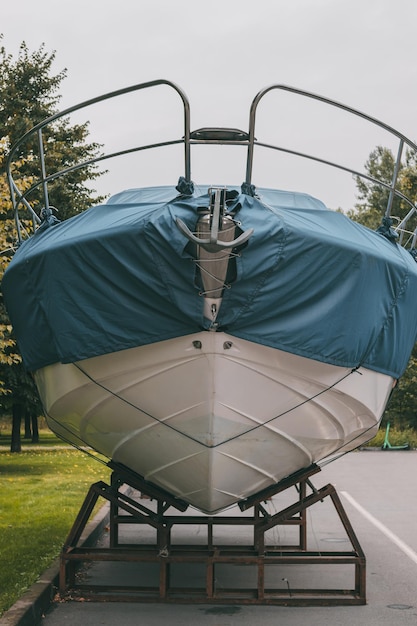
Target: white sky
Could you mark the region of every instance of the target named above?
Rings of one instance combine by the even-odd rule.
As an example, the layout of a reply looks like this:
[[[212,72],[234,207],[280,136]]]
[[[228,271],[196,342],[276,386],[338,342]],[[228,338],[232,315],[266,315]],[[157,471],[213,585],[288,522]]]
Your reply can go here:
[[[191,128],[221,125],[247,129],[250,105],[258,90],[272,84],[287,84],[340,101],[386,122],[413,140],[417,140],[417,63],[416,56],[417,0],[164,0],[72,0],[62,3],[52,0],[20,0],[16,2],[3,2],[0,11],[0,29],[7,52],[17,57],[19,44],[24,40],[32,52],[44,42],[47,52],[56,50],[55,73],[67,67],[67,77],[62,84],[62,108],[115,89],[159,78],[171,79],[185,91],[191,103]],[[305,123],[305,113],[291,102],[282,106],[275,91],[270,99],[265,98],[265,125],[259,124],[263,140],[269,140],[265,127],[279,128],[274,137],[294,139],[298,148],[302,139],[307,138],[306,151],[316,153],[325,145],[340,162],[361,167],[375,144],[384,142],[372,136],[366,144],[360,124],[357,138],[349,124],[339,136],[332,128],[324,140],[318,131],[318,124],[332,119],[327,112]],[[158,87],[157,100],[151,105],[146,96],[144,108],[132,101],[121,112],[117,121],[112,121],[104,108],[81,119],[91,119],[91,138],[113,148],[122,146],[123,138],[148,136],[151,128],[162,127],[165,139],[178,138],[182,135],[177,100]],[[254,184],[305,191],[320,197],[330,206],[348,208],[355,201],[349,177],[346,182],[321,176],[318,181],[292,160],[288,167],[278,159],[271,167],[265,164],[263,150],[253,180]],[[174,184],[183,170],[182,160],[168,164],[159,156],[151,159],[149,167],[140,159],[129,164],[127,160],[98,186],[100,191],[114,193],[126,187],[154,184]],[[203,160],[192,169],[194,182],[240,184],[245,177],[244,150],[239,150],[238,165],[231,165],[230,181],[224,171],[233,161],[236,150],[229,148],[226,157],[223,149],[218,157]],[[292,121],[286,119],[291,111],[299,116]],[[161,109],[158,98],[167,103],[167,111]]]

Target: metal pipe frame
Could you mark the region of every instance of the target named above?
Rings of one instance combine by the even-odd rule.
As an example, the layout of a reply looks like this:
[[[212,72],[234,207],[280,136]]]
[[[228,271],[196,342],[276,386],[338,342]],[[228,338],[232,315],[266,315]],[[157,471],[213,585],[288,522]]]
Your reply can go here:
[[[253,508],[252,515],[214,516],[184,515],[187,504],[158,488],[124,467],[111,462],[110,466],[113,470],[111,485],[100,482],[91,486],[62,550],[59,589],[61,596],[78,597],[100,601],[125,601],[142,602],[280,605],[295,606],[366,605],[366,558],[334,487],[330,484],[315,490],[309,478],[321,469],[314,465],[295,474],[241,503],[242,512]],[[307,509],[329,497],[353,548],[349,551],[325,551],[309,550],[307,544]],[[81,563],[106,562],[139,563],[146,573],[146,568],[157,568],[158,574],[154,584],[138,585],[123,585],[115,579],[114,584],[99,585],[87,584],[77,580],[76,573]],[[353,566],[353,588],[291,588],[287,578],[282,578],[283,566],[308,567],[309,579],[313,583],[320,579],[320,566]],[[96,502],[100,496],[110,503],[109,547],[79,547],[78,543]],[[246,526],[252,529],[254,543],[226,545],[214,542],[214,529],[218,524],[236,529]],[[232,566],[244,568],[245,573],[256,571],[255,581],[251,587],[221,586],[217,582],[219,569]],[[206,528],[207,540],[204,545],[178,544],[172,541],[172,532],[175,526],[200,525]],[[286,524],[299,528],[297,545],[269,545],[265,537],[267,531]],[[293,504],[274,514],[269,514],[264,505],[265,499],[294,487],[298,492]],[[200,567],[204,575],[204,587],[186,586],[174,571],[179,565],[191,568]],[[119,528],[126,524],[139,526],[138,543],[125,545],[120,541]],[[140,528],[145,525],[155,530],[156,542],[151,544],[140,541]],[[275,565],[281,572],[275,582],[280,581],[280,587],[267,581],[267,575]],[[184,514],[169,514],[172,506]],[[151,500],[145,505],[142,498],[145,493]],[[126,485],[132,490],[134,495],[126,493]]]
[[[30,194],[40,186],[42,187],[45,207],[49,207],[48,188],[48,183],[69,173],[108,159],[135,152],[152,148],[184,143],[185,178],[188,182],[191,176],[190,167],[190,111],[189,102],[183,91],[173,82],[163,79],[158,79],[117,90],[88,100],[67,108],[47,118],[29,130],[12,146],[6,162],[6,171],[15,218],[19,243],[22,239],[19,216],[19,207],[22,203],[30,212],[34,212],[27,199]],[[165,85],[175,90],[182,100],[184,114],[184,136],[178,140],[163,142],[136,147],[100,156],[60,170],[49,175],[46,172],[44,151],[42,135],[42,130],[57,120],[67,116],[74,112],[91,106],[100,102],[133,92],[161,85]],[[35,134],[38,138],[40,169],[40,178],[24,192],[20,191],[13,177],[13,162],[19,158],[19,152],[26,141]]]
[[[190,132],[190,105],[185,93],[176,85],[168,80],[160,79],[123,88],[91,99],[66,109],[51,116],[35,126],[19,139],[11,149],[6,164],[6,170],[15,217],[18,239],[20,243],[22,239],[19,217],[19,208],[21,204],[31,213],[35,221],[40,222],[27,198],[36,189],[41,186],[43,191],[45,206],[49,205],[47,184],[69,173],[109,159],[140,151],[180,144],[184,143],[184,177],[187,182],[191,182],[191,146],[200,144],[239,145],[247,148],[246,172],[245,181],[246,189],[252,186],[252,175],[255,146],[274,150],[316,162],[345,172],[386,189],[389,193],[385,216],[389,218],[394,197],[398,197],[412,209],[398,228],[404,228],[405,224],[416,211],[416,204],[396,188],[404,147],[417,152],[417,145],[389,125],[358,110],[325,97],[282,84],[272,85],[261,90],[253,100],[250,109],[248,133],[237,129],[213,128],[206,128]],[[45,168],[45,160],[43,152],[42,131],[45,127],[59,119],[79,110],[109,99],[133,92],[155,87],[164,84],[177,92],[183,102],[184,132],[182,138],[133,147],[99,156],[48,174]],[[258,105],[264,97],[273,90],[284,91],[328,105],[360,118],[384,130],[398,139],[399,145],[392,180],[390,184],[371,176],[366,173],[317,156],[260,141],[255,138],[255,127]],[[40,177],[27,191],[20,191],[13,178],[13,164],[18,158],[23,145],[34,133],[38,134],[40,167],[41,171]],[[415,242],[416,232],[414,236],[412,246]]]

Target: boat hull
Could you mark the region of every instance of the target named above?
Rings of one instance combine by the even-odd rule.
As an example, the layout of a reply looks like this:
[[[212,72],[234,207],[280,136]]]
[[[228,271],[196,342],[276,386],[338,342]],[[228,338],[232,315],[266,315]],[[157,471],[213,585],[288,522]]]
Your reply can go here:
[[[2,293],[25,368],[35,375],[49,425],[59,435],[75,445],[89,446],[203,511],[213,514],[270,486],[313,463],[357,447],[374,435],[394,383],[404,374],[417,336],[417,254],[409,220],[415,213],[415,203],[392,185],[381,226],[374,232],[302,191],[306,184],[300,177],[300,192],[259,187],[251,177],[258,146],[331,166],[388,189],[385,182],[313,155],[256,140],[255,121],[258,102],[272,89],[300,95],[345,111],[386,130],[400,141],[395,171],[401,167],[404,141],[411,150],[415,145],[389,126],[340,103],[282,85],[271,86],[258,93],[251,105],[248,132],[237,129],[206,127],[191,131],[188,98],[175,84],[163,80],[144,83],[83,102],[33,127],[11,148],[7,165],[19,245],[2,278]],[[45,159],[48,142],[39,143],[40,178],[27,190],[12,180],[17,158],[31,135],[70,113],[107,99],[162,85],[173,87],[182,100],[184,125],[181,139],[132,146],[50,173],[55,156]],[[183,143],[185,159],[177,184],[127,189],[88,209],[58,223],[46,188],[75,169],[118,156]],[[240,146],[247,151],[246,174],[243,185],[214,186],[191,180],[191,146],[197,144]],[[396,229],[389,215],[394,195],[411,208]],[[26,239],[27,210],[32,212],[34,233]],[[43,188],[44,203],[30,193]],[[29,198],[40,208],[39,217],[31,208]]]
[[[202,332],[67,364],[56,363],[37,370],[35,376],[50,427],[60,436],[74,444],[87,445],[114,461],[125,465],[148,480],[207,513],[215,513],[277,482],[296,471],[333,454],[356,448],[375,434],[393,384],[393,377],[363,368],[351,369],[327,364],[241,339],[222,332]]]

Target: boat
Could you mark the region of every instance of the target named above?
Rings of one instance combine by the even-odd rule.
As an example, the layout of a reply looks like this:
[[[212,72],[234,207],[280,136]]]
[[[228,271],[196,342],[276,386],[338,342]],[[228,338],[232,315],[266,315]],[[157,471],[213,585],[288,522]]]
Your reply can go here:
[[[254,152],[260,147],[295,155],[290,148],[259,142],[254,134],[258,105],[269,92],[284,91],[336,108],[387,130],[399,142],[396,175],[405,148],[417,149],[405,136],[375,119],[338,102],[284,85],[272,85],[259,92],[251,104],[248,132],[233,128],[208,127],[190,131],[190,107],[184,92],[171,81],[157,80],[116,91],[72,107],[35,126],[11,151],[7,167],[20,241],[5,274],[2,289],[24,364],[36,381],[48,424],[56,434],[77,447],[88,447],[204,513],[212,515],[247,499],[303,469],[358,448],[375,435],[392,389],[406,368],[417,333],[415,233],[409,230],[416,205],[397,191],[395,174],[391,185],[364,177],[390,191],[388,205],[377,232],[364,227],[305,192],[286,190],[257,187],[252,179]],[[30,190],[19,189],[11,171],[15,152],[29,138],[38,135],[43,156],[42,130],[59,117],[127,93],[163,87],[177,92],[183,105],[184,135],[177,140],[137,146],[129,151],[162,148],[174,144],[184,145],[184,167],[177,180],[166,185],[121,190],[104,203],[59,223],[48,200],[48,183],[69,170],[43,174]],[[191,178],[191,151],[194,145],[234,145],[247,150],[246,173],[243,184],[214,185]],[[390,212],[396,193],[411,207],[407,218],[396,224]],[[41,186],[45,193],[41,215],[36,214],[30,203],[31,189]],[[33,233],[26,238],[20,225],[22,211],[33,216]],[[323,163],[346,171],[342,164]],[[311,160],[314,156],[296,153]]]

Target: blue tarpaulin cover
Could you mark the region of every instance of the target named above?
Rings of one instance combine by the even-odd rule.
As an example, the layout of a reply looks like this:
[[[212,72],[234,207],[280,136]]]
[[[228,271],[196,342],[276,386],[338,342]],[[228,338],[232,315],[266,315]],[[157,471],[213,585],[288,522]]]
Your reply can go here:
[[[73,218],[40,231],[21,245],[5,273],[2,287],[6,304],[25,364],[30,371],[57,362],[65,363],[198,332],[210,325],[203,315],[203,301],[195,281],[195,265],[189,251],[188,241],[174,223],[177,216],[193,231],[197,218],[197,207],[208,206],[207,188],[201,188],[191,197],[179,196],[173,186],[125,191]],[[234,336],[327,363],[350,367],[362,366],[397,377],[404,373],[417,333],[417,264],[408,252],[383,236],[353,222],[341,213],[330,211],[319,201],[305,194],[258,189],[258,197],[240,194],[234,200],[242,230],[253,228],[254,232],[236,262],[237,276],[230,289],[226,290],[217,320],[219,328]]]

